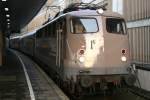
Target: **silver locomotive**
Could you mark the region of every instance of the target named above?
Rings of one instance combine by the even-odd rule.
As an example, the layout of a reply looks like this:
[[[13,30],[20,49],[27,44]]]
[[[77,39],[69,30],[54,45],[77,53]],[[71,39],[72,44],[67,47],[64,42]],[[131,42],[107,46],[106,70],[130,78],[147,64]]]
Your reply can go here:
[[[35,31],[34,32],[26,33],[26,35],[20,35],[20,41],[18,45],[20,45],[20,50],[29,55],[33,56],[33,57],[46,65],[45,68],[52,74],[54,78],[58,80],[60,84],[70,90],[70,92],[82,91],[83,88],[91,88],[95,91],[98,83],[99,88],[103,90],[108,89],[108,84],[116,85],[121,84],[122,79],[128,75],[127,69],[130,65],[130,57],[128,37],[126,29],[126,24],[124,18],[120,14],[112,12],[99,10],[84,9],[84,10],[78,9],[80,10],[68,12],[58,16]],[[10,41],[15,41],[13,37]],[[11,43],[11,45],[15,45],[15,43]]]

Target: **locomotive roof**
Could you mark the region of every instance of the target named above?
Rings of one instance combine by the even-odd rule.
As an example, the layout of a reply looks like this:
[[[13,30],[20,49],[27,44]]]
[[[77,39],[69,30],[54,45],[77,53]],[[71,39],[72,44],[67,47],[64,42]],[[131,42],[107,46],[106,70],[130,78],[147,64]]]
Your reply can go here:
[[[105,11],[101,14],[98,13],[97,10],[92,10],[86,9],[88,10],[84,10],[72,11],[67,13],[61,14],[63,15],[58,16],[47,23],[39,28],[40,29],[52,22],[60,18],[60,17],[67,16],[105,16],[114,17],[118,17],[123,18],[123,16],[118,13],[109,11]]]
[[[73,11],[63,14],[59,16],[58,16],[50,21],[44,25],[42,25],[42,26],[38,28],[34,31],[28,34],[27,32],[27,35],[23,35],[23,37],[25,37],[32,34],[37,33],[35,32],[46,26],[52,22],[53,22],[60,18],[60,17],[69,16],[80,16],[78,17],[83,16],[103,16],[112,17],[116,17],[123,18],[123,16],[115,12],[107,11],[105,11],[101,14],[98,13],[97,10],[92,10],[86,9],[88,10],[83,10]]]
[[[123,18],[123,16],[118,13],[110,11],[104,11],[104,12],[100,14],[96,11],[98,10],[81,10],[77,11],[73,11],[66,14],[68,14],[74,16],[95,16],[93,15],[98,16],[105,16],[114,17],[118,17]]]

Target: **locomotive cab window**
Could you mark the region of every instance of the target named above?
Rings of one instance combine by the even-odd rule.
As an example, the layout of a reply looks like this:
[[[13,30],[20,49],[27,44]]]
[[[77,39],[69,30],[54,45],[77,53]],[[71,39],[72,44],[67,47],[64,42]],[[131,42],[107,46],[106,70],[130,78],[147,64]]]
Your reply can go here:
[[[94,18],[80,18],[74,17],[76,18],[72,18],[70,24],[71,22],[71,33],[78,34],[90,33],[94,33],[98,31],[98,27],[97,20]]]
[[[111,33],[122,34],[126,34],[126,30],[124,29],[126,29],[125,25],[125,21],[123,19],[111,18],[107,18],[106,21],[106,28],[107,32]]]

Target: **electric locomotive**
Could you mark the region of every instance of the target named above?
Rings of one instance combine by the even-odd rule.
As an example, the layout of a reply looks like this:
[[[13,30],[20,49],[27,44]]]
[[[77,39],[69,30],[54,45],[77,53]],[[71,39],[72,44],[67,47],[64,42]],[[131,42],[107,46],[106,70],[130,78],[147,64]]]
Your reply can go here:
[[[103,9],[98,9],[88,5],[84,5],[84,9],[82,9],[81,4],[76,4],[75,10],[72,6],[72,12],[70,7],[64,10],[63,14],[56,16],[55,18],[38,29],[32,34],[29,35],[25,38],[20,38],[22,46],[24,42],[29,44],[23,46],[28,46],[32,44],[32,50],[26,49],[28,51],[27,54],[34,56],[34,58],[45,64],[47,71],[50,71],[55,79],[58,79],[60,84],[64,87],[70,90],[69,91],[73,93],[80,92],[86,88],[91,88],[94,92],[98,88],[102,90],[105,90],[109,88],[108,84],[119,85],[121,84],[122,79],[128,75],[127,69],[130,65],[130,61],[129,42],[127,33],[126,28],[126,24],[124,18],[119,14],[114,12],[106,11],[101,10]],[[23,49],[20,48],[20,50],[26,52]],[[31,43],[27,42],[30,40]]]

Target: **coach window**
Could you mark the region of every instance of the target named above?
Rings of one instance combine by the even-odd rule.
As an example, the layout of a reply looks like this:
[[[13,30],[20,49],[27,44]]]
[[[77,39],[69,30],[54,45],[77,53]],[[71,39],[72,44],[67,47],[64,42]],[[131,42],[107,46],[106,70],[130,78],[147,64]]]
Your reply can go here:
[[[48,30],[48,26],[46,26],[45,29],[45,37],[48,37],[49,31]]]
[[[48,27],[48,35],[51,39],[53,31],[53,26],[51,22]]]
[[[51,29],[51,25],[50,23],[47,27],[47,36],[50,37],[51,37],[51,32],[52,34]]]
[[[38,29],[36,37],[39,38],[41,38],[42,34],[42,32],[43,31],[39,30]]]
[[[57,28],[56,23],[55,21],[52,26],[53,26],[52,37],[56,38],[57,34],[56,32]]]
[[[46,36],[46,28],[45,26],[42,30],[42,38],[45,38]]]
[[[116,19],[118,18],[107,18],[106,21],[106,29],[109,33],[122,34],[126,34],[126,30],[125,21],[122,19],[118,19],[120,18]]]

